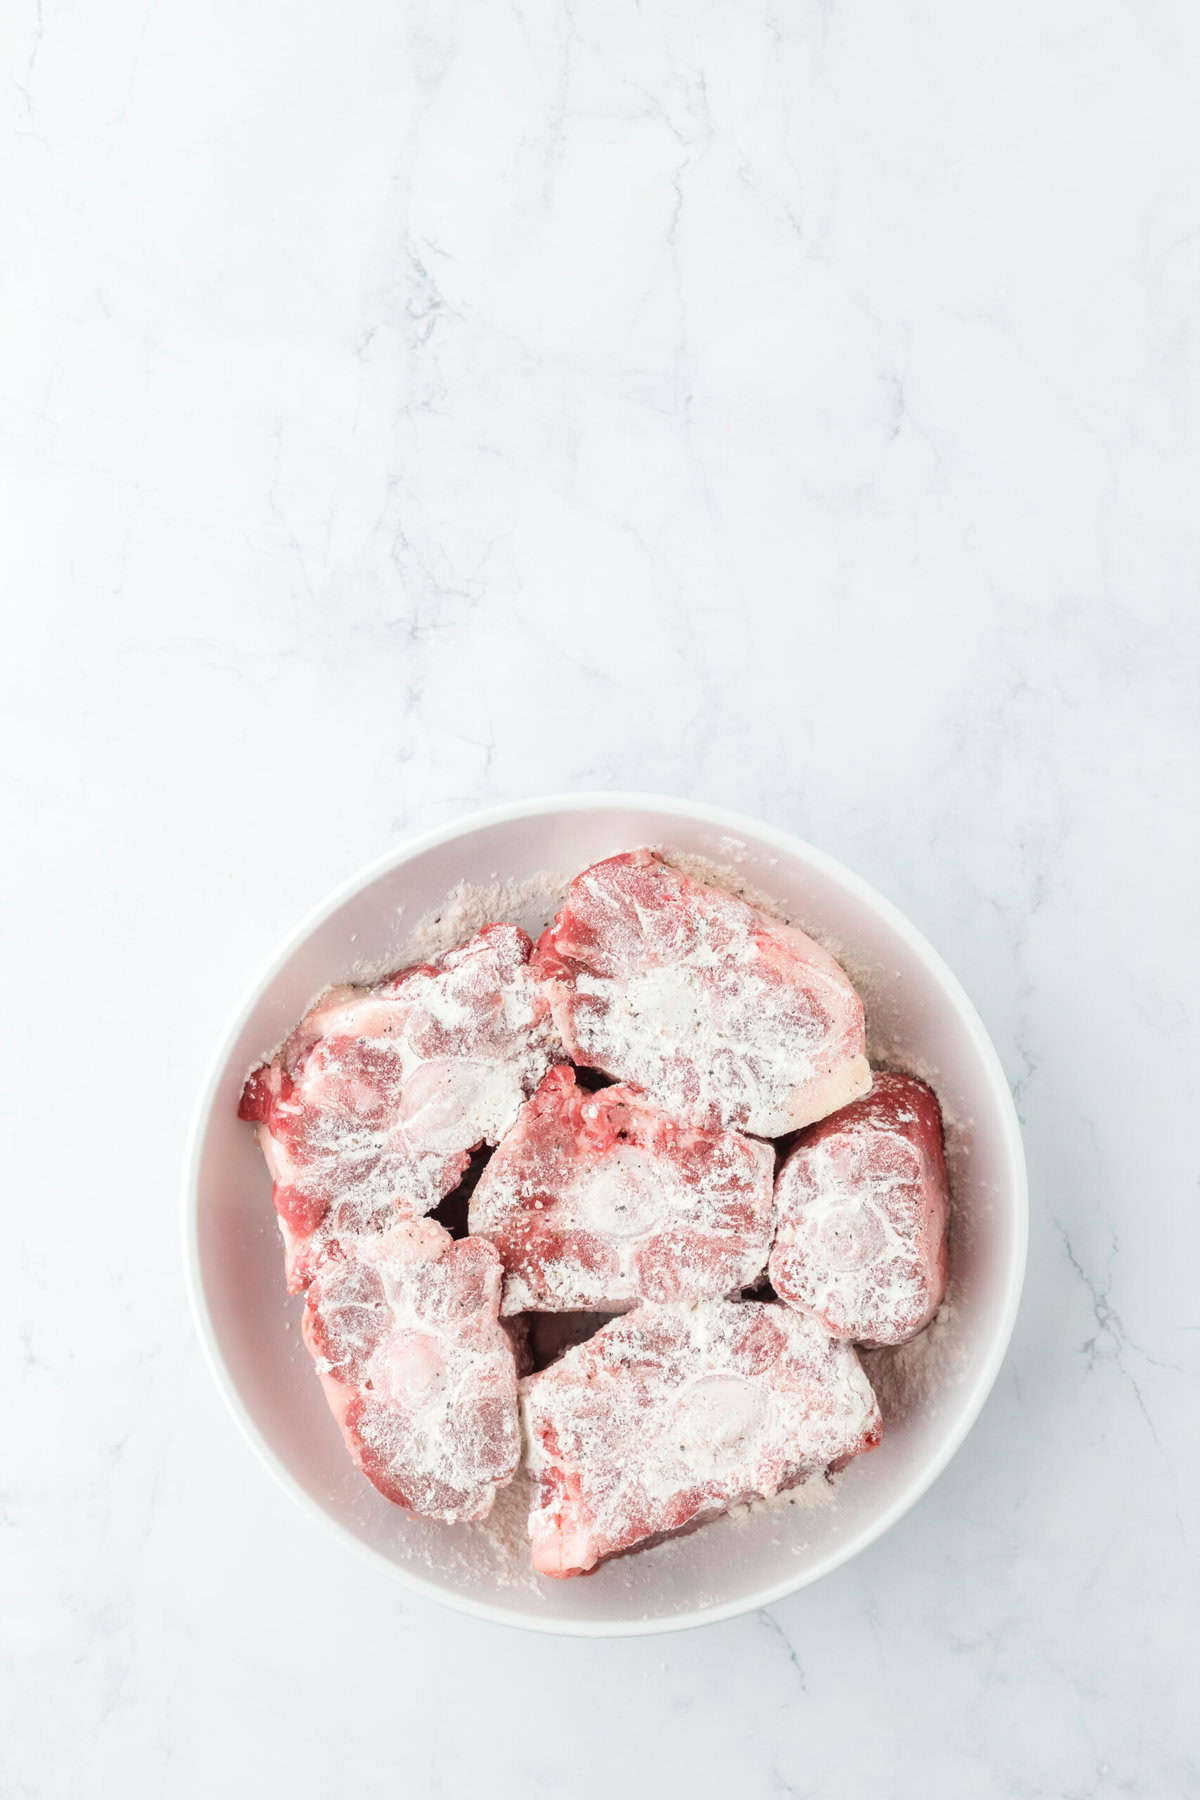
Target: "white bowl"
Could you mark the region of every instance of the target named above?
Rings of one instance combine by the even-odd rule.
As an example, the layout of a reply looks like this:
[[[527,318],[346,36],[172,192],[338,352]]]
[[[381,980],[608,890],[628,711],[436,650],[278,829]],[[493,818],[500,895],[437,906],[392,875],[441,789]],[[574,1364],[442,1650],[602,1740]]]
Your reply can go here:
[[[198,1107],[187,1157],[184,1198],[186,1262],[195,1320],[216,1381],[247,1438],[268,1468],[304,1507],[418,1590],[461,1609],[516,1626],[583,1635],[636,1634],[696,1625],[768,1604],[832,1570],[876,1539],[912,1505],[945,1466],[982,1408],[1009,1342],[1024,1273],[1028,1208],[1023,1153],[1013,1102],[996,1053],[966,994],[935,952],[893,906],[836,861],[785,832],[717,809],[651,795],[593,794],[544,799],[495,809],[433,832],[380,860],[325,900],[286,943],[240,1005],[218,1053]],[[853,1463],[832,1488],[805,1489],[802,1504],[774,1501],[643,1553],[614,1560],[588,1578],[556,1583],[531,1576],[522,1539],[519,1495],[501,1495],[497,1525],[447,1527],[412,1518],[384,1501],[351,1466],[300,1341],[298,1301],[287,1297],[267,1175],[251,1131],[235,1117],[240,1086],[252,1062],[276,1044],[324,986],[404,962],[411,926],[437,910],[458,883],[524,882],[540,870],[571,874],[603,856],[644,845],[704,858],[814,932],[841,955],[866,999],[873,1057],[927,1076],[943,1101],[954,1196],[950,1307],[887,1380],[882,1447]],[[517,895],[516,920],[535,934],[546,921],[546,902]]]

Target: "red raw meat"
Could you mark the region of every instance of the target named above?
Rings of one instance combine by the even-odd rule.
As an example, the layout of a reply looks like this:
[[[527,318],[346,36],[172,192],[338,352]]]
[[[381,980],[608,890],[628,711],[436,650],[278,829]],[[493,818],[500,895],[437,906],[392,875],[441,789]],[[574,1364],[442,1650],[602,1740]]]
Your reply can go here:
[[[806,1125],[851,1101],[870,1087],[862,1004],[839,963],[807,935],[718,888],[688,878],[646,849],[603,860],[575,878],[554,924],[539,941],[532,967],[546,981],[556,1022],[571,1059],[636,1085],[675,1119],[702,1127],[733,1127],[771,1138]]]
[[[839,1465],[879,1442],[882,1428],[878,1406],[852,1347],[832,1340],[815,1323],[772,1303],[710,1301],[694,1306],[643,1307],[613,1322],[522,1385],[522,1405],[537,1493],[530,1521],[533,1566],[541,1573],[558,1577],[586,1573],[602,1559],[701,1522],[741,1500],[772,1495],[811,1473]]]
[[[446,1521],[480,1519],[490,1511],[497,1487],[513,1478],[520,1453],[514,1344],[498,1318],[502,1271],[497,1253],[483,1240],[455,1241],[432,1220],[417,1220],[358,1237],[348,1255],[344,1244],[331,1245],[316,1265],[306,1296],[303,1331],[331,1408],[357,1466],[387,1499],[416,1513]]]
[[[875,1347],[902,1343],[924,1329],[938,1309],[946,1287],[949,1196],[937,1097],[924,1083],[907,1075],[878,1073],[870,1094],[805,1132],[785,1162],[776,1181],[776,1237],[769,1264],[770,1280],[782,1300],[815,1317],[833,1336]]]
[[[465,945],[431,962],[406,969],[369,988],[346,986],[329,990],[301,1021],[274,1059],[255,1070],[245,1085],[238,1114],[258,1124],[284,1241],[289,1291],[303,1289],[327,1244],[427,1212],[457,1184],[478,1144],[498,1142],[556,1055],[560,1055],[545,996],[529,972],[530,938],[514,925],[489,925]]]
[[[774,1154],[770,1146],[733,1133],[680,1126],[629,1087],[614,1086],[592,1093],[579,1087],[570,1066],[551,1069],[491,1158],[470,1201],[470,1231],[485,1235],[499,1251],[506,1270],[503,1311],[618,1311],[642,1298],[665,1302],[721,1297],[757,1279],[765,1269],[771,1239]]]

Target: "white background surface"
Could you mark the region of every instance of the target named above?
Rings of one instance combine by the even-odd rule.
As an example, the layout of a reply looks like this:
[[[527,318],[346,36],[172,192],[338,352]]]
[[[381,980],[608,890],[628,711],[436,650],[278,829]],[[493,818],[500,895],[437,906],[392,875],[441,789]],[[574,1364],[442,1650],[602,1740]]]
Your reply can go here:
[[[1196,1488],[1195,789],[1200,427],[1200,15],[1179,0],[1023,5],[450,5],[42,4],[7,9],[7,165],[0,443],[5,487],[6,1099],[1,1793],[8,1796],[642,1795],[1193,1795]],[[967,1447],[915,1513],[855,1563],[771,1612],[680,1638],[592,1645],[513,1635],[420,1604],[319,1533],[270,1486],[220,1410],[185,1316],[175,1195],[186,1117],[218,1027],[258,962],[327,887],[408,832],[497,798],[607,784],[678,792],[756,812],[829,848],[890,894],[950,959],[996,1035],[1026,1127],[1035,1214],[1027,1296],[1009,1364]]]

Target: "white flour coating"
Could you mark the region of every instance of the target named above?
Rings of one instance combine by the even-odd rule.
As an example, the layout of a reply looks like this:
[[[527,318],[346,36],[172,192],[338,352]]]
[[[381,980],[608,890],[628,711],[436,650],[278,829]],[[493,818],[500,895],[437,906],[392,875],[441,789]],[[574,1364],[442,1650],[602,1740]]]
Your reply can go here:
[[[806,1511],[834,1506],[842,1471],[830,1472],[815,1471],[805,1476],[798,1482],[774,1495],[758,1498],[737,1504],[730,1508],[727,1516],[734,1525],[742,1527],[765,1515],[782,1515],[793,1509]]]
[[[575,1060],[637,1085],[676,1119],[703,1126],[727,1125],[770,1138],[801,1127],[865,1093],[870,1084],[861,1005],[842,969],[814,940],[719,889],[702,885],[645,852],[605,861],[575,878],[553,931],[552,951],[537,961],[549,980],[550,1003],[562,1038]]]
[[[745,858],[744,846],[739,846],[736,840],[722,839],[721,848],[731,859],[727,862],[718,862],[697,854],[682,852],[660,845],[648,846],[665,862],[693,880],[720,889],[737,897],[756,910],[781,920],[804,932],[829,949],[826,940],[810,930],[804,922],[790,915],[776,894],[747,881],[739,865]]]
[[[622,1085],[591,1093],[576,1086],[572,1070],[561,1066],[548,1074],[489,1163],[470,1201],[470,1229],[494,1242],[506,1266],[504,1311],[618,1311],[642,1298],[663,1302],[725,1296],[755,1281],[765,1268],[772,1226],[773,1148],[735,1133],[681,1127]]]
[[[931,1091],[906,1075],[878,1073],[871,1094],[841,1114],[818,1125],[789,1155],[776,1181],[777,1228],[769,1275],[779,1297],[818,1318],[834,1335],[872,1346],[901,1343],[928,1323],[941,1300],[945,1281],[945,1233],[948,1209],[939,1112]]]
[[[501,1273],[498,1259],[485,1242],[456,1243],[432,1220],[419,1220],[359,1239],[348,1259],[331,1258],[319,1267],[306,1297],[303,1333],[331,1408],[357,1464],[386,1496],[424,1515],[446,1521],[481,1518],[490,1511],[497,1488],[512,1478],[520,1458],[516,1371],[511,1342],[498,1320]]]
[[[291,1286],[302,1286],[319,1244],[308,1239],[364,1230],[398,1209],[409,1217],[427,1213],[464,1173],[468,1151],[481,1142],[495,1143],[512,1123],[522,1102],[560,1051],[544,1000],[528,968],[526,939],[513,927],[501,926],[446,954],[435,967],[365,988],[345,986],[329,990],[303,1018],[271,1065],[254,1078],[261,1096],[260,1141],[277,1190]]]
[[[861,1360],[879,1402],[886,1427],[896,1424],[937,1403],[940,1395],[961,1380],[968,1367],[968,1359],[957,1333],[958,1304],[952,1284],[932,1322],[923,1332],[905,1344],[861,1352]]]
[[[885,963],[868,960],[857,945],[847,944],[827,929],[798,913],[797,909],[776,890],[769,890],[746,882],[739,864],[746,858],[745,848],[737,840],[725,839],[720,846],[729,859],[728,863],[653,845],[664,860],[692,878],[729,891],[756,908],[784,921],[813,939],[843,968],[866,1007],[868,1031],[867,1055],[872,1067],[894,1067],[915,1075],[937,1091],[937,1071],[914,1060],[908,1040],[906,1018],[893,999],[893,970]],[[948,1135],[955,1122],[945,1119]]]
[[[448,1529],[402,1515],[396,1520],[408,1548],[417,1550],[420,1565],[431,1578],[488,1586],[513,1595],[543,1596],[557,1588],[555,1581],[537,1574],[530,1562],[529,1517],[537,1491],[530,1471],[522,1465],[512,1481],[498,1491],[491,1512],[481,1521]],[[726,1529],[739,1533],[766,1520],[785,1525],[792,1516],[836,1507],[841,1473],[811,1475],[772,1496],[736,1502],[704,1528],[706,1535]],[[690,1556],[691,1539],[686,1536],[666,1540],[632,1557],[618,1558],[604,1566],[603,1579],[629,1593],[653,1586],[660,1565]],[[697,1592],[694,1603],[703,1604],[703,1597]]]
[[[454,1545],[446,1547],[451,1561],[467,1578],[493,1580],[501,1588],[542,1594],[547,1582],[535,1572],[530,1561],[528,1520],[534,1499],[534,1480],[526,1467],[522,1465],[512,1481],[498,1491],[491,1513],[481,1522],[455,1535]],[[436,1556],[428,1557],[431,1567],[442,1574],[447,1566],[439,1542]]]
[[[885,1181],[874,1181],[869,1202],[852,1209],[848,1202],[846,1181],[833,1147],[819,1145],[808,1155],[802,1215],[776,1248],[776,1269],[789,1265],[798,1273],[803,1303],[822,1319],[869,1318],[874,1329],[875,1321],[906,1317],[920,1310],[922,1270],[912,1242],[912,1232],[902,1228],[889,1202],[905,1193],[920,1176],[920,1163],[915,1149],[902,1142],[896,1153],[910,1165]],[[789,1194],[788,1176],[794,1165],[788,1165],[780,1179],[781,1207]],[[774,1285],[784,1298],[791,1299],[790,1286],[786,1293],[777,1279]],[[860,1340],[867,1335],[866,1330],[848,1334]],[[799,1249],[793,1264],[788,1253]]]
[[[820,1327],[778,1305],[716,1301],[693,1306],[644,1307],[611,1323],[548,1369],[522,1383],[522,1407],[530,1466],[543,1485],[530,1522],[535,1566],[550,1574],[589,1569],[599,1560],[753,1497],[772,1495],[803,1474],[820,1471],[878,1439],[879,1409],[853,1349],[831,1341]]]
[[[551,921],[568,888],[571,877],[542,870],[522,880],[498,880],[487,886],[462,881],[452,889],[441,906],[424,914],[415,923],[407,939],[406,952],[408,961],[429,960],[460,944],[488,924],[503,920],[520,926],[535,940]]]
[[[523,1099],[535,1087],[558,1048],[526,963],[518,959],[507,939],[494,935],[446,953],[436,973],[410,976],[397,991],[410,1010],[400,1038],[404,1077],[410,1097],[413,1078],[420,1071],[423,1088],[418,1100],[407,1099],[408,1130],[419,1141],[449,1151],[497,1141],[512,1123]],[[426,1079],[431,1064],[447,1072],[434,1081]],[[440,1043],[431,1044],[430,1023],[440,1029]],[[503,945],[496,955],[489,950],[492,944]],[[473,948],[486,942],[488,951]]]

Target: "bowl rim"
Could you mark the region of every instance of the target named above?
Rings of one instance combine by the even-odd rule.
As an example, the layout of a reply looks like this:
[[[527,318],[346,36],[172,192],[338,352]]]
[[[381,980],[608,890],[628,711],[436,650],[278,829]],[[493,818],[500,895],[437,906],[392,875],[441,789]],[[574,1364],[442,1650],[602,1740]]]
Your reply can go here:
[[[423,1597],[494,1624],[557,1635],[591,1638],[646,1636],[712,1624],[769,1606],[831,1573],[875,1542],[915,1505],[947,1467],[980,1415],[1007,1353],[1020,1304],[1027,1259],[1029,1216],[1027,1169],[1015,1103],[997,1051],[972,1001],[940,954],[894,904],[845,864],[797,835],[741,812],[664,794],[603,790],[539,796],[484,808],[408,838],[343,881],[300,920],[243,991],[208,1064],[187,1136],[181,1198],[181,1229],[185,1279],[192,1317],[209,1370],[245,1442],[293,1500],[332,1534]],[[923,1462],[891,1505],[808,1569],[785,1576],[740,1599],[697,1607],[667,1618],[592,1621],[547,1617],[521,1606],[506,1607],[453,1592],[387,1558],[336,1520],[302,1486],[268,1444],[236,1389],[208,1309],[201,1272],[198,1235],[200,1157],[215,1099],[235,1043],[255,1005],[289,959],[321,924],[365,887],[419,855],[478,830],[563,811],[658,811],[753,839],[806,862],[850,890],[902,936],[954,1006],[975,1045],[990,1081],[1014,1179],[1003,1199],[1011,1215],[1012,1232],[1000,1322],[977,1375],[960,1402],[957,1424],[936,1453]]]

